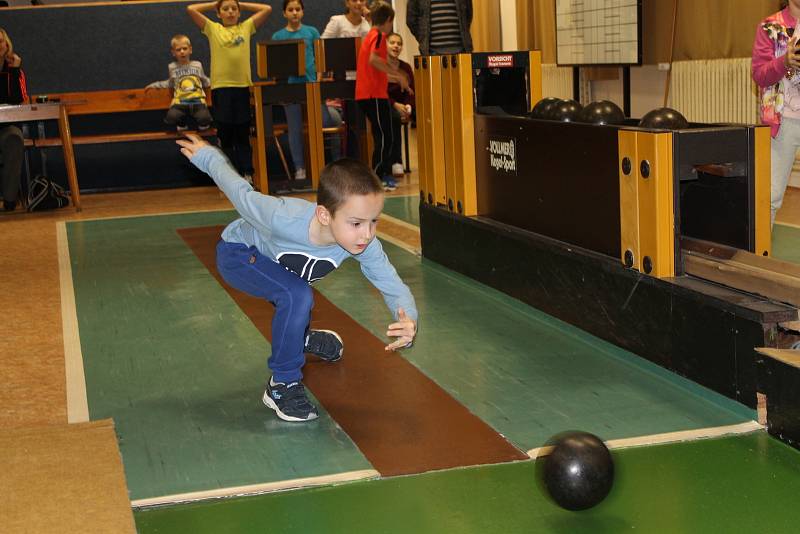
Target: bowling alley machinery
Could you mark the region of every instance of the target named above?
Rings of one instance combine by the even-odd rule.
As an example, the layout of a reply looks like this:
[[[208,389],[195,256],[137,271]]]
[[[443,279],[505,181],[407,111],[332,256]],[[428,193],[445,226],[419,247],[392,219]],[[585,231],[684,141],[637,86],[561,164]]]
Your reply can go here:
[[[583,105],[542,95],[541,59],[538,50],[416,57],[420,183],[420,220],[422,255],[750,407],[765,410],[770,432],[793,444],[800,436],[798,421],[787,416],[800,403],[800,375],[780,356],[799,341],[800,267],[771,258],[770,199],[770,128],[756,125],[688,123],[676,110],[660,109],[639,118],[628,117],[610,101]]]

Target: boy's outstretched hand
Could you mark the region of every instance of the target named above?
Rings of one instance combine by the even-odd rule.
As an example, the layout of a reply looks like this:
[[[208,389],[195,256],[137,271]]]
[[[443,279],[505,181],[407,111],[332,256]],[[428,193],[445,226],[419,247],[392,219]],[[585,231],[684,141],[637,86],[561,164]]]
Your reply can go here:
[[[202,148],[210,145],[199,136],[195,134],[186,134],[186,139],[179,139],[175,142],[181,146],[181,152],[189,159]]]
[[[403,308],[399,308],[397,313],[398,321],[389,325],[387,333],[388,336],[397,338],[395,341],[385,347],[385,351],[391,351],[405,347],[413,341],[416,333],[416,322],[407,316]]]

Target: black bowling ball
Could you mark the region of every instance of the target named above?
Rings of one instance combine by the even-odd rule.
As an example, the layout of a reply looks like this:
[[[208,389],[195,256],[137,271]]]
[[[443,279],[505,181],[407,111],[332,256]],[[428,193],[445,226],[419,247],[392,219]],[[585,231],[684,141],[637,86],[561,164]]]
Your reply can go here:
[[[550,114],[555,106],[562,102],[561,99],[553,97],[546,97],[537,102],[528,114],[528,118],[539,119],[550,119]]]
[[[603,441],[593,434],[582,432],[569,432],[555,437],[549,442],[553,447],[551,453],[544,459],[544,484],[549,494],[556,503],[563,508],[574,511],[588,509],[600,503],[610,492],[614,478],[614,464],[610,453]]]
[[[681,113],[671,108],[664,107],[652,110],[642,117],[639,123],[639,127],[658,129],[662,129],[675,130],[688,128],[689,123]]]
[[[577,122],[583,107],[579,102],[569,99],[571,100],[563,100],[553,108],[549,115],[552,120],[558,120],[564,122]]]
[[[611,101],[604,100],[590,103],[585,106],[580,114],[579,121],[592,124],[607,125],[622,124],[625,119],[624,111]]]

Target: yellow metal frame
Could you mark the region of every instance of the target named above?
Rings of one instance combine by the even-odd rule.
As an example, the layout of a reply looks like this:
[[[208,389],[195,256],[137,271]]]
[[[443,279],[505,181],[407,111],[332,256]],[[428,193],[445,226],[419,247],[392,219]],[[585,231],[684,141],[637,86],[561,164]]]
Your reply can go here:
[[[453,115],[453,125],[454,165],[453,170],[454,180],[453,205],[452,210],[462,215],[469,216],[477,215],[477,185],[475,155],[475,140],[474,123],[472,59],[470,54],[460,54],[454,57],[457,61],[455,69],[451,67],[451,107]]]
[[[771,241],[771,142],[770,128],[766,126],[759,126],[754,128],[754,168],[755,190],[755,214],[754,218],[755,230],[755,253],[764,256],[772,256]]]
[[[427,183],[427,170],[429,163],[429,155],[427,135],[427,129],[424,124],[425,119],[428,115],[428,110],[427,83],[424,82],[427,75],[423,66],[423,57],[417,56],[414,60],[414,70],[416,97],[415,99],[417,108],[416,110],[418,123],[417,132],[417,151],[420,194],[421,202],[428,203],[427,194],[431,190]]]
[[[445,85],[443,78],[442,56],[420,56],[420,78],[415,80],[417,89],[418,121],[418,151],[420,155],[420,188],[424,201],[436,205],[446,206],[445,157],[445,122],[443,90]]]
[[[618,158],[620,186],[620,220],[621,242],[620,259],[626,264],[626,252],[632,254],[630,267],[646,274],[661,278],[675,276],[674,193],[674,181],[672,133],[656,133],[620,130],[618,134]],[[628,163],[631,168],[626,172]]]
[[[529,52],[529,85],[530,105],[532,106],[542,99],[543,90],[542,85],[541,51],[537,50],[533,50]]]
[[[674,202],[673,189],[674,176],[673,167],[672,133],[659,133],[637,132],[637,148],[639,171],[638,185],[639,235],[640,252],[642,260],[642,272],[659,278],[674,276],[675,272]],[[645,163],[649,168],[649,176],[642,174],[642,168]],[[651,267],[648,273],[648,257]]]
[[[620,191],[620,220],[621,240],[620,259],[624,265],[626,261],[626,254],[630,254],[630,267],[642,272],[642,266],[639,242],[639,197],[638,192],[639,172],[637,144],[637,132],[629,130],[618,130],[618,143]]]
[[[451,61],[455,56],[446,55],[441,57],[442,69],[442,116],[444,128],[443,142],[444,174],[446,205],[450,211],[455,211],[456,183],[461,178],[457,168],[460,157],[455,139],[460,129],[461,110],[456,106],[457,86],[456,70],[451,65]]]

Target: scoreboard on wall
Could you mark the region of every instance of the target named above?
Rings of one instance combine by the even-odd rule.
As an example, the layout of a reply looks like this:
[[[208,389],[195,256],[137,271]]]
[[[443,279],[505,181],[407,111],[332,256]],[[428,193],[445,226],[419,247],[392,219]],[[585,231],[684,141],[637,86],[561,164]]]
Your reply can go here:
[[[641,65],[641,0],[556,0],[556,28],[557,64],[564,66],[603,65]]]

